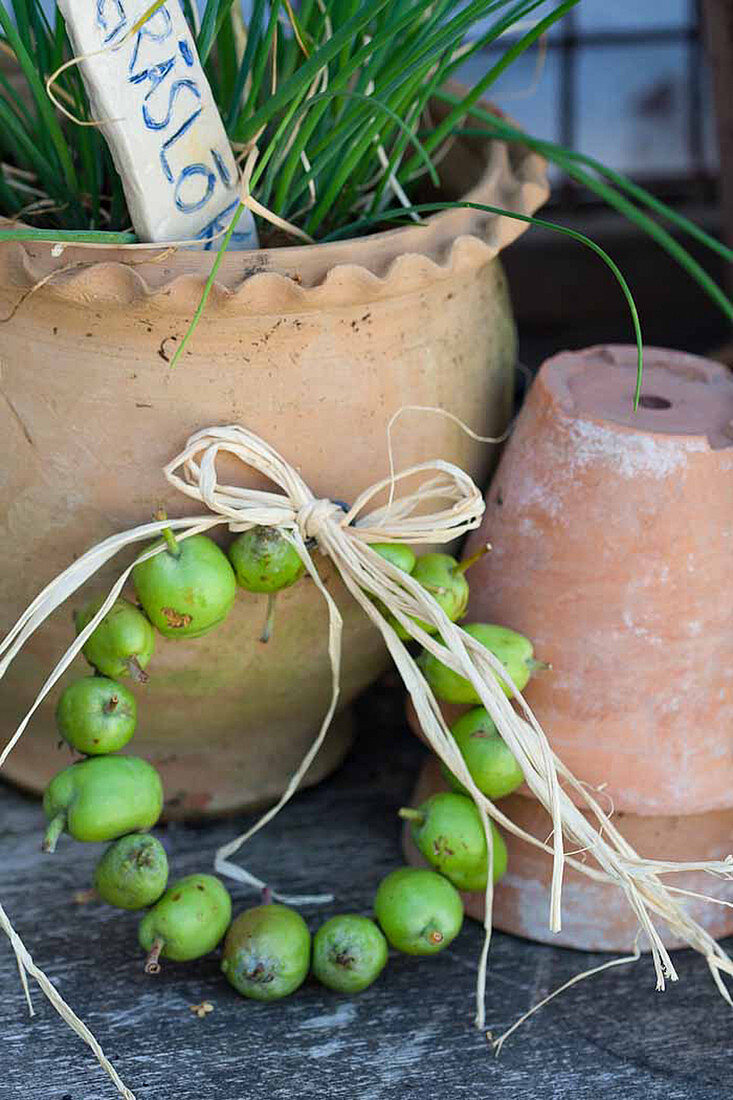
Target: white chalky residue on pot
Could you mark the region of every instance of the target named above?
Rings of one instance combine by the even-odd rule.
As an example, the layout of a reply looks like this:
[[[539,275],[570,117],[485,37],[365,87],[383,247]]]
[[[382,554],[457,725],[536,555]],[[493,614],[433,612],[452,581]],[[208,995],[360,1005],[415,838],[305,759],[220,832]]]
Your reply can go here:
[[[631,478],[645,474],[662,479],[685,467],[688,453],[707,451],[707,445],[703,440],[693,437],[688,439],[659,437],[655,438],[649,433],[621,432],[595,422],[577,419],[568,422],[567,429],[571,441],[566,458],[571,471],[599,461],[609,463],[622,477]]]
[[[516,504],[523,508],[535,507],[555,519],[561,519],[564,513],[563,503],[554,492],[557,486],[550,480],[544,484],[527,476],[518,488]]]
[[[680,712],[684,699],[679,696],[673,696],[663,700],[657,704],[659,711],[663,714],[676,714]]]
[[[671,578],[669,563],[662,561],[650,561],[627,587],[626,596],[627,602],[621,613],[623,625],[627,631],[651,644],[660,646],[666,643],[664,639],[652,630],[650,625],[658,615],[655,611],[657,598],[661,589]]]
[[[524,516],[519,520],[518,529],[521,534],[528,537],[536,534],[537,526],[529,517]]]
[[[662,639],[654,634],[646,627],[635,621],[631,611],[626,607],[622,613],[622,618],[623,624],[627,631],[637,637],[642,638],[648,643],[654,645],[662,645]]]
[[[519,514],[533,507],[556,521],[564,521],[566,507],[562,494],[563,485],[562,466],[559,461],[553,470],[537,469],[530,452],[520,458],[511,475],[515,481],[512,490],[511,505],[514,512]]]

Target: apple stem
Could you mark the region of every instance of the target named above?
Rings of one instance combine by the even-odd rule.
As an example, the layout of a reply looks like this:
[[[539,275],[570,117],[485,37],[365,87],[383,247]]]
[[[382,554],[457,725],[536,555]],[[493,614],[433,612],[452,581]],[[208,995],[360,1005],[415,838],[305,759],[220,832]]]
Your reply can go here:
[[[268,905],[272,904],[273,899],[273,895],[272,890],[268,885],[265,885],[262,890],[261,895],[261,905]]]
[[[128,670],[130,676],[133,681],[137,683],[144,684],[148,682],[149,678],[148,674],[143,670],[138,661],[136,656],[132,656],[123,661]]]
[[[464,574],[475,564],[489,552],[492,548],[491,544],[487,542],[482,548],[459,564],[456,568],[455,572],[462,574]]]
[[[164,939],[160,937],[156,937],[150,951],[147,956],[144,969],[146,974],[150,975],[154,975],[159,973],[161,969],[159,958],[162,950],[165,945]]]
[[[266,617],[263,629],[259,639],[262,644],[267,644],[271,637],[274,626],[276,602],[276,597],[277,593],[269,593],[267,599],[267,610]]]
[[[103,710],[104,714],[112,714],[117,707],[119,703],[119,697],[116,695],[112,695],[109,699],[104,705]]]
[[[50,854],[54,852],[59,838],[63,832],[66,825],[66,811],[62,811],[52,818],[45,832],[42,844],[42,851]]]
[[[398,815],[403,819],[414,822],[417,824],[424,824],[425,818],[421,812],[415,809],[403,807],[398,810]]]
[[[170,528],[165,528],[162,533],[167,545],[167,551],[173,556],[177,558],[181,556],[181,549],[179,544]]]
[[[181,556],[181,549],[179,543],[170,527],[165,527],[161,533],[167,545],[167,551],[173,556],[177,558]],[[159,509],[156,513],[154,519],[161,521],[165,521],[168,515],[164,509]]]
[[[552,670],[552,666],[550,663],[538,660],[532,657],[531,657],[526,660],[526,665],[529,670],[532,673]]]

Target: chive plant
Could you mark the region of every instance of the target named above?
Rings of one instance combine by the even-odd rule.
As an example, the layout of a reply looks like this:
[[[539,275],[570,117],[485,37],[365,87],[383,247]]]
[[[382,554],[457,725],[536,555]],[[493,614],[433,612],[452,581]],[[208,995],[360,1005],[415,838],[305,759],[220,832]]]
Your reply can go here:
[[[191,0],[183,5],[234,150],[242,162],[255,143],[260,153],[251,178],[251,192],[258,202],[317,241],[372,231],[400,216],[418,218],[417,203],[427,177],[438,183],[440,165],[450,142],[461,136],[521,142],[533,148],[644,231],[687,270],[728,316],[733,318],[732,302],[676,239],[681,231],[730,261],[732,251],[617,172],[561,146],[521,132],[480,104],[500,75],[580,0],[421,0],[253,0],[246,27],[239,0],[206,0],[200,12]],[[2,230],[1,235],[133,243],[134,239],[120,181],[99,128],[75,125],[54,107],[45,84],[73,54],[61,13],[45,14],[43,0],[0,1],[0,213],[24,226]],[[54,96],[78,119],[94,122],[78,67],[72,65],[53,80]],[[492,45],[492,65],[476,84],[458,93],[449,85],[472,56]]]

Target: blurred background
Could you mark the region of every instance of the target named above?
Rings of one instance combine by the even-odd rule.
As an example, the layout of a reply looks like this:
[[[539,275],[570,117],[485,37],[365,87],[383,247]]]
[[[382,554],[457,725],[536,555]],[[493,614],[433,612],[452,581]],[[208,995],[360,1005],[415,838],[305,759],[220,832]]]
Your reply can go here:
[[[622,171],[712,233],[732,240],[733,170],[730,163],[733,134],[733,4],[725,0],[584,0],[533,51],[516,60],[494,86],[492,100],[532,135],[560,142]],[[549,348],[631,338],[627,309],[608,272],[585,248],[549,232],[534,228],[504,254],[519,326],[522,360],[534,368]],[[639,307],[645,341],[730,359],[728,326],[718,310],[661,250],[577,185],[553,173],[553,198],[543,214],[584,232],[605,247],[627,277]],[[706,268],[731,287],[731,273],[724,264],[686,240],[686,246]],[[476,79],[492,59],[490,51],[467,66],[466,75]]]
[[[703,201],[714,198],[718,156],[713,113],[710,68],[704,51],[701,3],[695,0],[584,0],[549,32],[540,48],[517,59],[494,86],[492,99],[531,133],[569,145],[637,178],[669,198]],[[480,60],[466,67],[466,75],[478,79],[492,55],[489,50]],[[557,201],[571,202],[575,196],[559,191]]]

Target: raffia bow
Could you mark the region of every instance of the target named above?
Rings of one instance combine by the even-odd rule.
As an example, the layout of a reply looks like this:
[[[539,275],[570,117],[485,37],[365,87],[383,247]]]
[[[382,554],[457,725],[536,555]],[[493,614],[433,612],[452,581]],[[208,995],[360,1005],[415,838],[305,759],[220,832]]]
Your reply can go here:
[[[491,930],[493,845],[489,816],[509,831],[553,855],[553,869],[549,920],[552,930],[560,929],[563,867],[566,863],[595,880],[614,883],[623,890],[651,949],[659,989],[678,976],[652,918],[661,917],[678,938],[704,955],[721,995],[732,1005],[720,973],[733,974],[733,963],[711,936],[684,911],[660,877],[666,873],[696,869],[731,878],[733,859],[685,864],[644,859],[626,842],[591,793],[556,758],[541,727],[516,688],[513,704],[505,695],[494,674],[511,681],[505,669],[492,654],[447,618],[440,606],[419,583],[371,549],[372,542],[449,543],[479,525],[484,509],[483,497],[469,476],[452,464],[440,460],[419,464],[381,481],[362,493],[351,506],[316,498],[298,472],[266,442],[240,426],[210,428],[196,433],[163,472],[171,485],[208,508],[206,515],[148,523],[107,539],[80,557],[38,595],[0,645],[0,676],[46,618],[121,549],[154,536],[169,525],[182,539],[224,523],[235,533],[259,525],[276,526],[295,547],[328,607],[332,690],[330,703],[316,738],[278,803],[265,813],[251,829],[219,850],[214,867],[221,873],[253,886],[265,885],[229,858],[288,802],[322,743],[338,705],[342,622],[337,605],[322,581],[310,551],[314,545],[334,563],[344,584],[380,632],[410,694],[427,742],[471,793],[485,828],[489,861],[484,942],[477,971],[476,1026],[484,1027],[484,997]],[[375,602],[380,601],[417,642],[471,682],[522,769],[528,787],[553,818],[551,846],[520,829],[477,789],[430,689],[417,664]],[[33,976],[65,1020],[87,1042],[126,1100],[134,1100],[93,1036],[35,964],[0,905],[0,922],[13,946],[30,1007],[26,975]],[[0,757],[0,769],[36,711],[121,592],[135,563],[124,570],[95,616],[63,655]],[[281,493],[218,483],[217,458],[225,452],[278,485]],[[418,490],[396,497],[395,488],[402,480],[424,476]],[[595,867],[564,852],[564,838],[594,858]],[[433,624],[445,645],[419,627],[415,619]],[[560,779],[590,814],[590,821],[569,797]],[[387,491],[387,503],[367,512],[367,506]],[[135,560],[145,560],[164,549],[148,549]],[[290,902],[323,900],[318,897],[291,898],[275,895]]]

